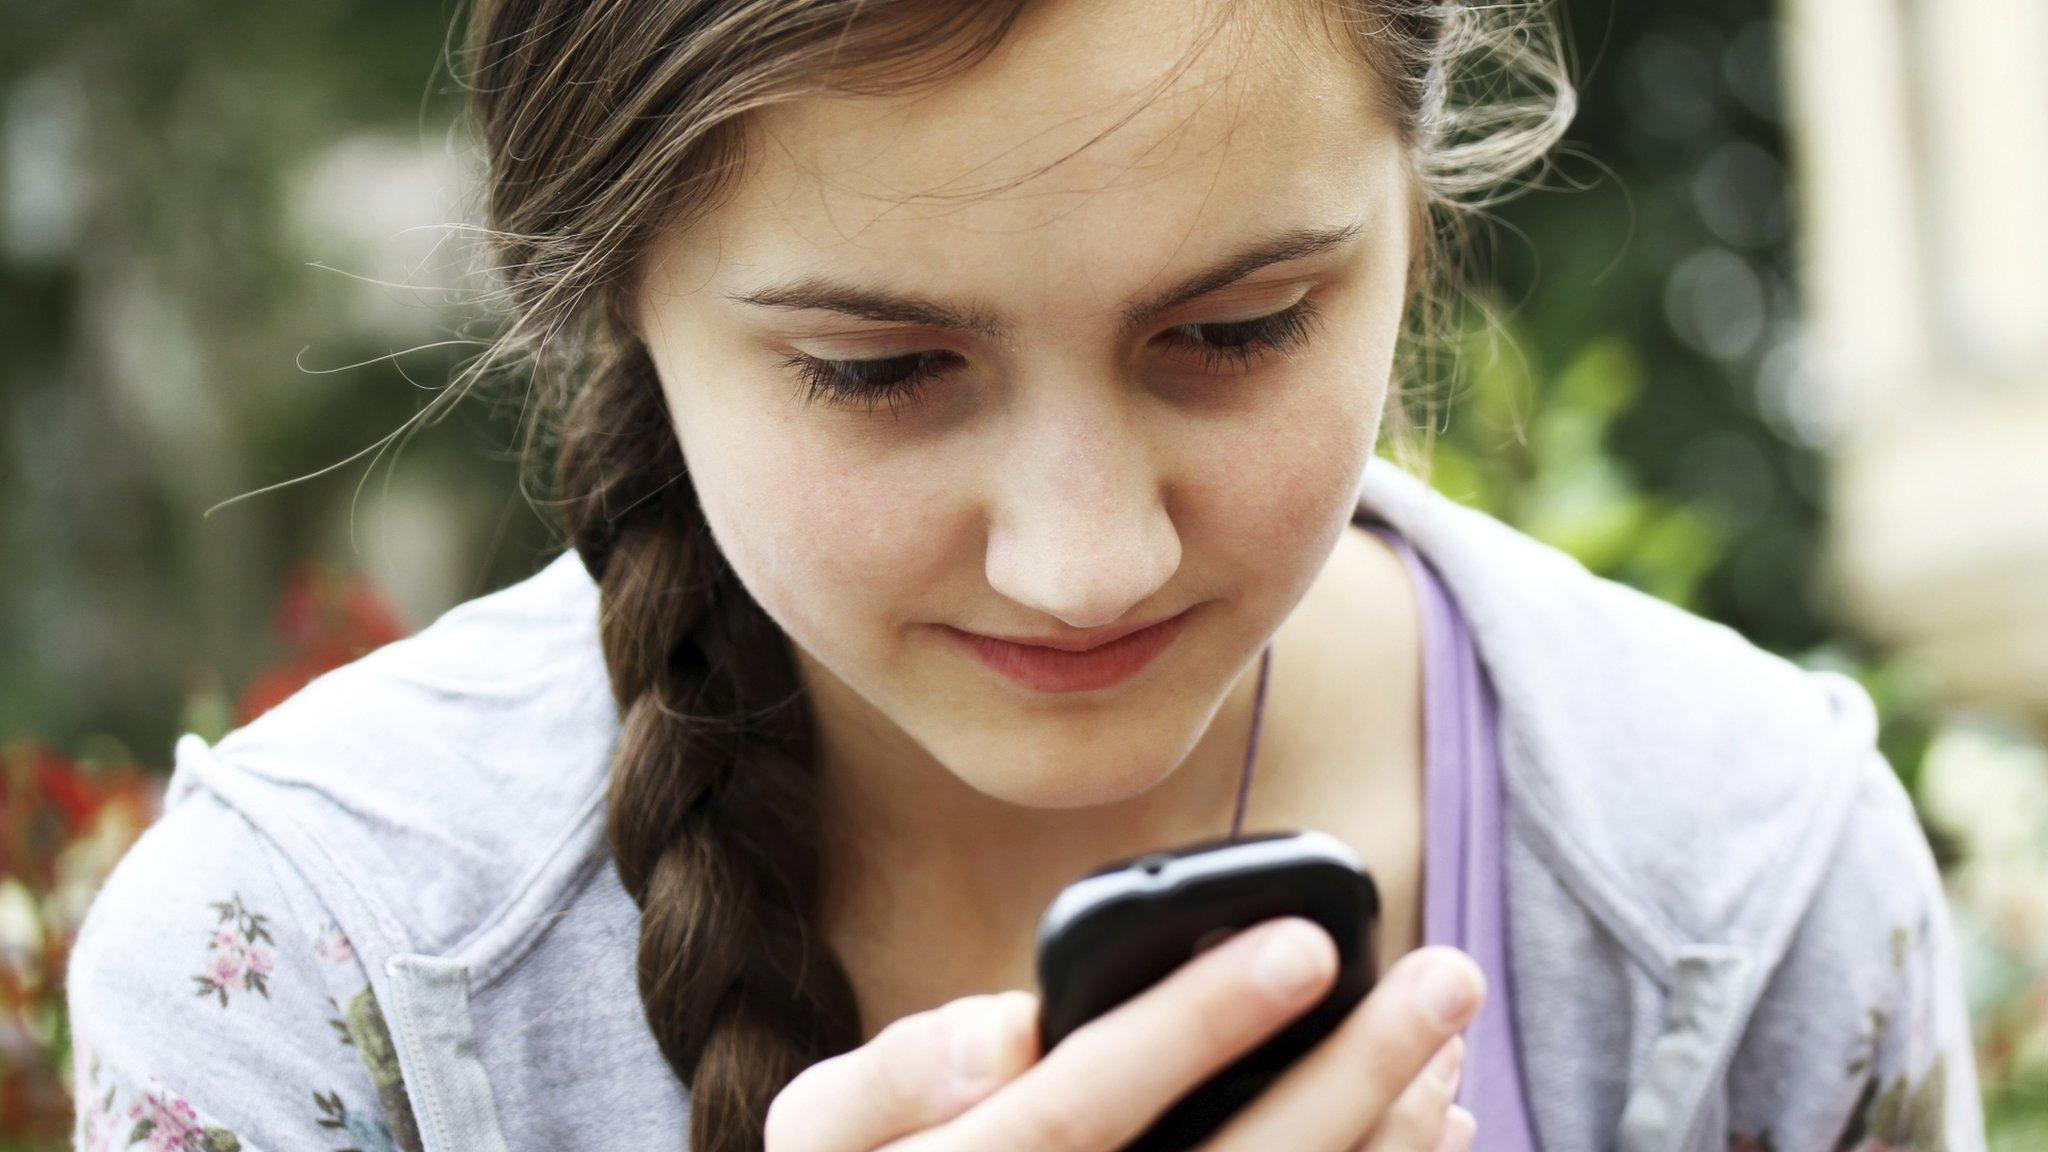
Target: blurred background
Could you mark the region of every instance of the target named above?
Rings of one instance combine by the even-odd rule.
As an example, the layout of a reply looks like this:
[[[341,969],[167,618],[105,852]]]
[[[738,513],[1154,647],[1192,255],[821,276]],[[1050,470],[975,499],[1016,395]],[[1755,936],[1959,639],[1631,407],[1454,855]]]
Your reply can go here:
[[[1464,369],[1445,401],[1431,482],[1614,577],[1729,626],[1790,660],[1853,674],[1880,704],[1883,748],[1915,797],[1948,880],[1960,938],[1995,1149],[2048,1149],[2048,113],[2048,7],[2035,0],[1669,0],[1575,0],[1562,10],[1577,56],[1582,108],[1547,186],[1499,209],[1493,258],[1479,269],[1489,321],[1471,320],[1457,344]],[[480,335],[473,245],[444,225],[474,219],[476,158],[443,63],[451,12],[396,0],[93,4],[0,0],[0,692],[0,1150],[66,1147],[70,1117],[60,975],[71,934],[100,877],[154,812],[178,733],[216,738],[324,670],[422,625],[453,604],[530,574],[553,550],[548,529],[520,496],[511,446],[518,403],[471,396],[438,425],[409,424]]]

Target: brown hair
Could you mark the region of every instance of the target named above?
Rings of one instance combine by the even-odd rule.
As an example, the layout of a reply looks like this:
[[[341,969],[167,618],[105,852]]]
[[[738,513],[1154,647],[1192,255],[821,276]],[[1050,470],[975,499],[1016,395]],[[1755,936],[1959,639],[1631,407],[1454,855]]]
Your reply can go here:
[[[788,642],[727,565],[705,524],[652,363],[629,322],[641,261],[652,237],[715,211],[743,168],[745,112],[809,94],[892,94],[939,82],[980,62],[1008,35],[1028,0],[478,0],[470,15],[466,82],[488,161],[484,220],[510,321],[437,404],[505,362],[530,365],[540,386],[521,445],[529,461],[553,455],[552,505],[601,593],[599,633],[622,723],[612,765],[606,831],[620,880],[642,911],[637,975],[648,1025],[691,1098],[691,1147],[699,1152],[759,1149],[769,1102],[805,1066],[858,1045],[863,1032],[850,979],[819,930],[820,875],[809,712]],[[1431,346],[1448,301],[1446,267],[1463,217],[1503,197],[1509,178],[1543,157],[1573,115],[1572,87],[1539,0],[1500,0],[1483,6],[1403,0],[1274,0],[1214,5],[1218,13],[1284,12],[1358,53],[1410,152],[1419,223],[1407,325],[1388,419],[1400,453],[1414,455],[1403,385]]]

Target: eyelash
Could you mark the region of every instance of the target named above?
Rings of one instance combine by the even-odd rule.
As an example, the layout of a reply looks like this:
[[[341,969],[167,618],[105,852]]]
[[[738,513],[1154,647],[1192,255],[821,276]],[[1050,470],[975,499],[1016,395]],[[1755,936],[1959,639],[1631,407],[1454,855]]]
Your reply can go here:
[[[782,365],[795,371],[806,391],[803,402],[806,406],[822,398],[845,406],[864,406],[868,414],[886,402],[893,418],[899,408],[913,404],[937,372],[933,365],[947,354],[927,351],[902,356],[862,360],[829,360],[798,354],[785,358]],[[1230,364],[1243,368],[1269,351],[1286,356],[1305,343],[1322,314],[1316,303],[1306,298],[1291,307],[1270,315],[1243,321],[1176,326],[1180,329],[1244,329],[1249,335],[1243,344],[1223,345],[1191,342],[1206,370]],[[909,361],[909,374],[879,383],[866,379],[863,374]]]

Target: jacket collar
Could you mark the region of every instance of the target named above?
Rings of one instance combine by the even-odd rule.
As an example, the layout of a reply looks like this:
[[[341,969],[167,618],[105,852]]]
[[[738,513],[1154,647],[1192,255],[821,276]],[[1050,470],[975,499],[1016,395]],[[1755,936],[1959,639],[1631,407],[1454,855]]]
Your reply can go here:
[[[1499,733],[1511,836],[1521,836],[1661,984],[1698,944],[1731,950],[1767,967],[1781,953],[1821,878],[1846,817],[1860,759],[1872,754],[1877,720],[1866,692],[1840,673],[1809,671],[1756,647],[1731,629],[1589,572],[1575,559],[1435,490],[1382,457],[1366,467],[1359,493],[1360,514],[1382,518],[1402,534],[1454,592],[1499,699]]]

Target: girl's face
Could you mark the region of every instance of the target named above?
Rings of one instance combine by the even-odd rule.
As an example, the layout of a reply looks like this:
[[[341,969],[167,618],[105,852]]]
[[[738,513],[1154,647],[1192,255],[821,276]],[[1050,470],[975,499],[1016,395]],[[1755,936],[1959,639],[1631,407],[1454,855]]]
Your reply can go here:
[[[1395,130],[1375,108],[1363,64],[1273,26],[1245,38],[1226,34],[1176,77],[1175,64],[1196,38],[1199,14],[1181,0],[1093,0],[1034,7],[996,56],[927,96],[814,99],[757,114],[749,168],[735,200],[656,249],[636,317],[661,377],[691,476],[716,541],[752,594],[793,641],[829,757],[928,758],[988,797],[1044,808],[1106,803],[1138,794],[1173,772],[1319,573],[1347,523],[1378,429],[1405,292],[1411,188]],[[1054,692],[1022,684],[986,665],[953,629],[996,636],[1077,638],[1190,611],[1173,642],[1137,673],[1105,689]],[[1084,150],[1016,187],[986,192],[1107,132]]]

